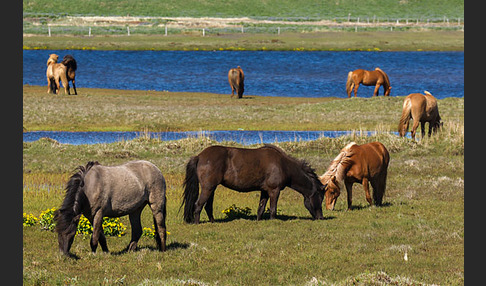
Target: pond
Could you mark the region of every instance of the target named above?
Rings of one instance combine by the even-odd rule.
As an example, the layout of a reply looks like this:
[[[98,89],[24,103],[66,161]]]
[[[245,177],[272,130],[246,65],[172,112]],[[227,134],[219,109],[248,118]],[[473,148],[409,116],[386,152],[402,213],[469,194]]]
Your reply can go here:
[[[227,78],[228,69],[241,65],[245,74],[245,95],[298,97],[346,97],[345,86],[348,72],[360,68],[371,70],[378,66],[389,75],[392,88],[391,96],[406,95],[427,90],[438,98],[464,97],[464,52],[333,52],[329,51],[309,52],[275,51],[106,51],[79,50],[23,50],[23,84],[46,86],[46,62],[50,53],[57,53],[61,58],[67,54],[72,54],[77,61],[76,87],[103,88],[134,90],[148,90],[180,92],[206,92],[224,94],[231,94]],[[358,97],[371,97],[374,87],[359,86]],[[383,94],[382,87],[379,94]]]
[[[245,145],[249,145],[263,143],[290,142],[306,141],[315,140],[323,136],[333,138],[353,133],[350,131],[255,131],[233,130],[227,131],[197,131],[175,132],[149,132],[145,133],[135,132],[79,132],[57,131],[39,131],[23,132],[23,142],[30,142],[38,140],[41,138],[46,137],[56,140],[60,143],[77,145],[86,144],[111,143],[124,140],[131,140],[138,137],[147,136],[165,141],[189,138],[208,137],[218,142],[233,141]],[[373,131],[364,131],[368,136],[374,133]]]

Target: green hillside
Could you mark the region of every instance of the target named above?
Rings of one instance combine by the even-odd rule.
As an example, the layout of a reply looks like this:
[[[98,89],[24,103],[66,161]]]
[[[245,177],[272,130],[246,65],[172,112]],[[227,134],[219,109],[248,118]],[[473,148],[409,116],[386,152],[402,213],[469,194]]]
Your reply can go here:
[[[123,1],[115,0],[29,0],[23,0],[23,11],[28,14],[45,13],[53,14],[82,15],[124,16],[128,15],[137,16],[182,17],[245,17],[283,19],[310,19],[314,20],[336,18],[354,17],[406,18],[431,19],[439,19],[445,16],[449,18],[464,18],[464,0],[427,1],[409,0],[291,0],[248,0],[244,1],[230,0],[203,1],[199,0],[168,0],[164,1],[156,0],[127,0]]]

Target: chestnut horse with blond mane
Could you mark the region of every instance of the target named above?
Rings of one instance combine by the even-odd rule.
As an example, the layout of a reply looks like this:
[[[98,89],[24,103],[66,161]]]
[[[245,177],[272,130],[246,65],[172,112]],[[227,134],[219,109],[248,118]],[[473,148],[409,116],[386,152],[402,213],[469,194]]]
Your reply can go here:
[[[236,67],[238,68],[233,68],[229,70],[228,75],[228,80],[232,90],[232,94],[231,97],[235,96],[234,95],[235,90],[236,91],[238,96],[237,98],[242,98],[242,97],[244,90],[244,73],[240,66]]]
[[[436,98],[428,91],[424,91],[425,94],[415,93],[408,95],[405,99],[403,105],[402,114],[398,126],[398,130],[400,137],[405,136],[408,131],[409,123],[410,119],[413,119],[411,134],[412,139],[415,139],[416,130],[421,123],[421,129],[422,139],[425,135],[425,123],[429,122],[428,136],[432,135],[431,134],[433,130],[434,134],[442,125],[441,118],[439,114]]]
[[[57,63],[59,56],[55,54],[50,54],[47,63],[47,67],[46,74],[48,85],[48,89],[47,93],[52,93],[59,94],[60,88],[60,79],[64,87],[66,94],[70,94],[69,91],[69,86],[67,76],[67,67],[61,63]]]
[[[383,144],[379,142],[374,142],[361,145],[357,145],[355,142],[351,142],[341,150],[340,154],[332,161],[328,169],[319,179],[325,187],[325,197],[326,209],[333,210],[341,191],[346,186],[347,194],[348,209],[351,209],[352,201],[352,187],[354,183],[361,183],[364,189],[367,201],[371,206],[374,201],[375,205],[381,206],[386,187],[387,171],[389,160],[389,153]],[[373,200],[371,197],[369,187],[370,182],[373,189]]]
[[[380,86],[383,86],[384,90],[384,96],[389,96],[391,89],[390,82],[388,76],[384,71],[377,67],[376,66],[375,70],[371,71],[361,69],[357,69],[348,73],[346,85],[346,91],[349,99],[351,97],[351,93],[354,87],[354,96],[357,97],[357,91],[360,83],[366,86],[375,85],[373,96],[378,96]]]

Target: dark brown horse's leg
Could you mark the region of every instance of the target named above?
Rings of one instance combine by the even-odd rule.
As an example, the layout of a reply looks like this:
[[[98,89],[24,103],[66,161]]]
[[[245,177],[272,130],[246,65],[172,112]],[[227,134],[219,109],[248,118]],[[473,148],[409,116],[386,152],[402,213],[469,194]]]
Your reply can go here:
[[[280,191],[280,189],[276,188],[278,189],[271,190],[268,194],[270,201],[270,210],[269,208],[270,214],[270,219],[274,219],[276,218],[277,208],[277,202],[279,197]]]
[[[352,189],[353,183],[351,182],[345,182],[345,186],[347,191],[347,196],[348,210],[351,210],[352,202]]]
[[[265,191],[261,191],[261,193],[259,205],[257,212],[257,220],[261,220],[263,214],[265,210],[266,205],[269,198],[269,196],[267,192]]]
[[[211,223],[214,223],[213,208],[214,194],[214,190],[210,195],[205,205],[205,210],[207,214],[208,218]]]
[[[75,96],[76,94],[77,96],[77,92],[75,84],[75,80],[73,78],[72,82]]]
[[[200,214],[204,205],[205,205],[209,198],[216,188],[216,186],[215,186],[211,188],[205,188],[201,186],[201,192],[198,199],[195,204],[194,217],[194,222],[195,224],[199,224],[200,220]]]
[[[426,123],[425,121],[421,121],[421,130],[422,138],[426,137],[425,136],[425,123]],[[430,129],[431,124],[429,122],[429,130],[428,135],[430,138],[431,134],[431,127]]]

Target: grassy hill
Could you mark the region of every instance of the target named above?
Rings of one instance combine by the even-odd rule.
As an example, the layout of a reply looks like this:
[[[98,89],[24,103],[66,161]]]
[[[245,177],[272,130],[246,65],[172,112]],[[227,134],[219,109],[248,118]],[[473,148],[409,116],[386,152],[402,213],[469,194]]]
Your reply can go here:
[[[230,0],[203,1],[197,0],[187,0],[183,1],[173,0],[160,1],[156,0],[146,0],[142,2],[135,0],[120,1],[116,0],[83,0],[79,1],[65,0],[23,0],[23,12],[31,14],[40,13],[80,15],[124,16],[128,15],[137,16],[184,17],[242,17],[288,19],[324,19],[348,17],[349,13],[353,17],[407,18],[439,19],[445,16],[449,18],[464,18],[464,1],[460,0],[428,1],[406,0],[320,0],[269,0],[265,1],[255,0],[240,1]]]

